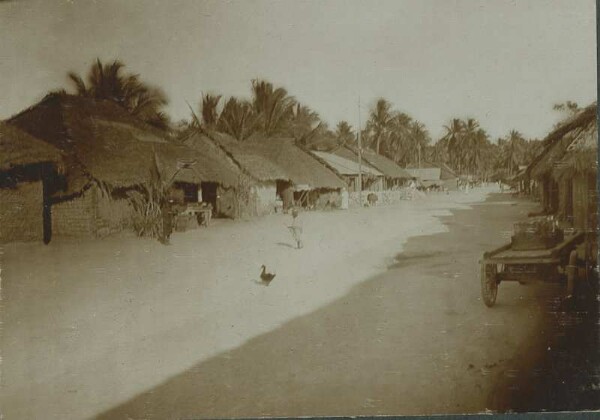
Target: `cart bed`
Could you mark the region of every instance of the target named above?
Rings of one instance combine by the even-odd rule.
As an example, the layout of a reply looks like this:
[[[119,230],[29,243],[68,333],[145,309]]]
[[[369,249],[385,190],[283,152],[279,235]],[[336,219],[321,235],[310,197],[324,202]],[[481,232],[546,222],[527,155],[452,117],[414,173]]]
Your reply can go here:
[[[559,261],[559,254],[565,249],[584,240],[584,232],[575,232],[570,234],[565,234],[564,240],[552,248],[537,250],[516,250],[512,249],[510,244],[505,245],[493,251],[484,254],[482,263],[490,262],[503,263],[555,263]]]

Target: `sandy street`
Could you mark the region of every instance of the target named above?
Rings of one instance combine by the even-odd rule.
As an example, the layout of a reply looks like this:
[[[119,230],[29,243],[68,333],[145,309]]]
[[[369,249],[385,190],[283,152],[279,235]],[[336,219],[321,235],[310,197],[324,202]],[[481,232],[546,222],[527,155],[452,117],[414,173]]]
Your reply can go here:
[[[524,353],[539,334],[545,299],[554,289],[514,284],[501,285],[497,306],[490,310],[480,302],[478,259],[482,252],[505,243],[513,223],[535,208],[535,204],[495,193],[482,203],[489,189],[465,193],[440,194],[391,206],[346,211],[303,213],[305,248],[293,250],[288,230],[289,216],[275,215],[251,221],[219,221],[209,228],[173,235],[171,247],[125,235],[91,242],[57,241],[48,246],[37,244],[11,244],[2,249],[2,411],[6,419],[83,418],[150,418],[372,414],[419,414],[486,410],[499,377],[511,374],[511,359]],[[278,275],[268,288],[257,283],[261,264]]]

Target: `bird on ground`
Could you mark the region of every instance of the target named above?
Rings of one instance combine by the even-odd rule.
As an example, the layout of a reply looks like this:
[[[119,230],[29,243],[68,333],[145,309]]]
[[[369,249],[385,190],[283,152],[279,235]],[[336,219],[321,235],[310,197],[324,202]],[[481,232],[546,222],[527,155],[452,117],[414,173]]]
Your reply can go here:
[[[262,265],[261,268],[262,270],[260,276],[262,283],[268,286],[273,279],[274,279],[276,275],[274,273],[270,273],[266,272],[266,268],[265,265]]]

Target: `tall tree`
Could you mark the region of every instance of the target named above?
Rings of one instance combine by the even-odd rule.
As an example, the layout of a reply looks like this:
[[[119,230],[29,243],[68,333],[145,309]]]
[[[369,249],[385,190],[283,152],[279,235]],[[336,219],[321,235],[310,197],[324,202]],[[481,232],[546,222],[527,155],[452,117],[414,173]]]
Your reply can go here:
[[[464,147],[463,141],[464,135],[464,122],[459,119],[453,119],[450,125],[444,126],[446,133],[443,139],[446,140],[448,154],[451,165],[461,173],[462,156]]]
[[[356,141],[356,136],[353,130],[351,125],[346,121],[341,121],[337,123],[335,134],[338,144],[342,146],[347,145],[353,145]]]
[[[168,102],[166,96],[161,89],[148,85],[141,81],[139,74],[124,74],[124,65],[120,60],[115,60],[111,63],[103,64],[98,58],[88,71],[86,82],[81,76],[71,71],[67,74],[75,89],[77,95],[99,99],[109,100],[118,104],[137,117],[160,128],[168,128],[169,122],[168,116],[162,110]]]
[[[253,110],[259,118],[260,124],[260,129],[268,136],[279,134],[286,131],[288,127],[289,121],[293,114],[293,108],[296,102],[294,98],[288,95],[287,91],[283,87],[276,88],[269,82],[262,80],[252,80],[252,106]]]
[[[367,122],[367,131],[373,134],[372,135],[371,145],[375,147],[375,151],[379,154],[381,150],[381,144],[386,141],[388,136],[391,122],[393,118],[392,107],[391,103],[383,98],[377,100],[375,107],[371,111],[369,119]]]
[[[321,125],[319,115],[308,107],[298,103],[293,106],[288,120],[286,124],[287,126],[285,130],[295,139],[306,145],[317,132],[317,128]]]
[[[201,108],[202,122],[206,128],[215,128],[218,123],[219,119],[218,107],[220,100],[222,96],[218,95],[205,94],[202,98]]]
[[[259,116],[254,112],[252,104],[250,102],[231,97],[226,103],[221,113],[218,123],[218,129],[234,137],[240,141],[245,140],[258,130],[260,126]]]

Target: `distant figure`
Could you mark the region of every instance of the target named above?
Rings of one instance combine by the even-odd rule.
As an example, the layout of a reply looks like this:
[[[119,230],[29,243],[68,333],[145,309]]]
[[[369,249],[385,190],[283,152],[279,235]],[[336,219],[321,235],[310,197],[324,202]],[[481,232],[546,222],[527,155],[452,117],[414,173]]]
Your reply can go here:
[[[302,222],[298,217],[299,215],[298,210],[294,208],[292,211],[292,219],[293,217],[292,224],[287,228],[289,228],[294,240],[296,243],[297,249],[301,249],[303,247],[302,238],[303,229]]]
[[[173,214],[170,201],[167,201],[164,206],[163,205],[161,209],[162,219],[162,227],[161,231],[159,235],[159,242],[165,245],[170,245],[170,238],[173,228]]]
[[[375,206],[378,200],[378,196],[377,195],[373,193],[369,193],[367,197],[367,199],[369,206]]]

